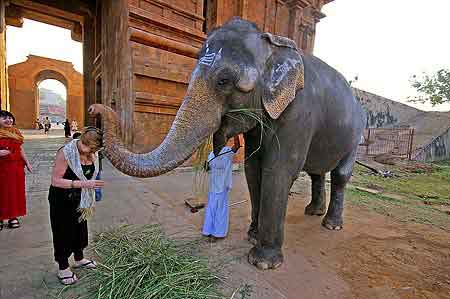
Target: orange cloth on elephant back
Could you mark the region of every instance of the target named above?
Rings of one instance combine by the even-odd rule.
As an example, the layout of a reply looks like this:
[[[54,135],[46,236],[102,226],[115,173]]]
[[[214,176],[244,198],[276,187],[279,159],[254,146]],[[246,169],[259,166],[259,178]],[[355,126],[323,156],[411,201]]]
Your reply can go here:
[[[19,130],[15,128],[2,128],[0,131],[0,149],[9,150],[10,154],[0,158],[0,220],[15,218],[26,214],[25,185],[25,177],[24,168],[25,164],[21,155],[21,147],[23,143],[23,137]]]

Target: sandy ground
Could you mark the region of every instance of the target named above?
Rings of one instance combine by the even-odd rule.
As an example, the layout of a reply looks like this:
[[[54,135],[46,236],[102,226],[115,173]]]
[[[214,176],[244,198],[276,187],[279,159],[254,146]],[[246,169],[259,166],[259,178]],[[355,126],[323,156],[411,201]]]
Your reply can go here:
[[[228,239],[205,245],[203,252],[211,261],[226,260],[226,265],[222,272],[226,282],[222,287],[229,291],[246,284],[252,289],[250,298],[337,298],[450,298],[450,234],[427,225],[394,222],[391,218],[348,205],[345,211],[345,226],[342,232],[328,231],[320,226],[321,217],[304,216],[303,211],[309,200],[310,187],[307,177],[303,177],[293,185],[285,227],[284,263],[279,269],[263,272],[248,264],[247,253],[252,246],[245,239],[249,221],[250,205],[248,201],[232,207],[230,211],[230,228]],[[56,265],[53,261],[47,197],[51,168],[55,150],[63,144],[65,138],[58,138],[58,132],[54,132],[49,139],[29,132],[25,148],[34,167],[34,173],[27,176],[27,197],[28,215],[22,219],[23,226],[17,230],[5,229],[0,232],[0,298],[46,298],[49,291],[60,286],[55,276]],[[99,203],[96,214],[90,223],[91,235],[122,224],[135,224],[160,223],[166,232],[174,238],[199,235],[205,210],[193,214],[184,204],[184,200],[192,195],[192,171],[178,170],[157,178],[141,179],[124,176],[107,164],[104,178],[107,183],[104,192],[103,201]],[[231,203],[249,199],[243,172],[235,172]]]

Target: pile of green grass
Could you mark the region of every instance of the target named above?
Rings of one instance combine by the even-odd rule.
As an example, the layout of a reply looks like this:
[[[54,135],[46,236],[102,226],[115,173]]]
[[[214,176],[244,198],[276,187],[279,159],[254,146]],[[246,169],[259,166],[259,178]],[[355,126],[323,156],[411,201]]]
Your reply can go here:
[[[216,289],[220,278],[210,270],[205,259],[197,257],[194,253],[196,247],[195,242],[176,243],[165,237],[158,225],[149,225],[140,228],[125,226],[109,232],[99,234],[94,241],[93,250],[97,256],[99,264],[95,271],[91,271],[82,279],[82,283],[87,285],[86,289],[88,294],[82,298],[110,298],[145,299],[156,298],[175,299],[224,298]]]

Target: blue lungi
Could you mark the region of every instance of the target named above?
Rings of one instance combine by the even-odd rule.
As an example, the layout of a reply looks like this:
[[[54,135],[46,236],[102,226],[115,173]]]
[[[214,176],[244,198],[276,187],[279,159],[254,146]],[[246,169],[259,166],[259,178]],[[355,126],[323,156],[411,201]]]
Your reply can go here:
[[[235,153],[233,152],[231,148],[226,146],[221,151],[217,157],[215,157],[213,152],[210,153],[208,157],[209,170],[209,184],[208,201],[205,213],[205,219],[202,233],[205,235],[211,235],[215,237],[225,237],[228,231],[229,215],[228,197],[232,186],[232,159]]]

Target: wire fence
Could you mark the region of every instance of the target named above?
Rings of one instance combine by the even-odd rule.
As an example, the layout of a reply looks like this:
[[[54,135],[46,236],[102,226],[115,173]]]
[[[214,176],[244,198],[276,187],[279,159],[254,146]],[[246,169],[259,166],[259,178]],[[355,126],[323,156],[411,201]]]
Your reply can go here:
[[[376,155],[388,153],[395,156],[411,159],[414,133],[414,129],[380,128],[369,128],[364,131],[364,140],[362,140],[358,149],[358,156],[376,156]]]

